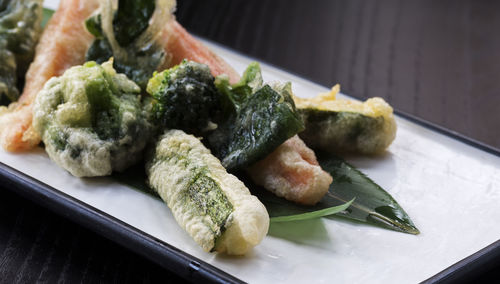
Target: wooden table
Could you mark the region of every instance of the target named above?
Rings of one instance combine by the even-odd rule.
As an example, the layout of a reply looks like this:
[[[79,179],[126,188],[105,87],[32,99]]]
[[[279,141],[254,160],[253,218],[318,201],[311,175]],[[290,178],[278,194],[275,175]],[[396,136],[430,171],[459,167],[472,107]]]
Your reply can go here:
[[[178,2],[177,19],[191,32],[326,86],[340,83],[344,93],[360,99],[376,96],[383,97],[401,114],[421,118],[431,123],[478,142],[487,149],[500,149],[500,7],[500,1],[448,0],[401,1],[319,0],[312,1],[288,0],[246,1],[239,0],[184,0]],[[71,216],[60,217],[4,188],[0,188],[0,282],[10,283],[19,282],[113,282],[122,283],[179,281],[176,275],[68,220]],[[464,281],[484,281],[486,276],[499,276],[500,258],[487,263],[482,271],[464,274]]]

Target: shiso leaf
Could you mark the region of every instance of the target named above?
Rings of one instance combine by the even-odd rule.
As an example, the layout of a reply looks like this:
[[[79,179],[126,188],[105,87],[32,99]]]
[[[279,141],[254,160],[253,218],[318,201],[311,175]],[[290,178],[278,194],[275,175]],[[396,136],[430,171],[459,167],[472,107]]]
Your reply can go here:
[[[222,101],[224,116],[224,120],[219,123],[217,128],[208,137],[208,143],[212,151],[221,161],[224,167],[231,171],[240,170],[264,158],[289,138],[293,136],[304,129],[304,125],[299,115],[296,111],[294,102],[290,94],[290,84],[284,84],[282,88],[274,88],[267,84],[263,85],[261,72],[259,64],[255,62],[249,65],[238,83],[230,85],[227,77],[217,77],[215,85],[223,96]]]

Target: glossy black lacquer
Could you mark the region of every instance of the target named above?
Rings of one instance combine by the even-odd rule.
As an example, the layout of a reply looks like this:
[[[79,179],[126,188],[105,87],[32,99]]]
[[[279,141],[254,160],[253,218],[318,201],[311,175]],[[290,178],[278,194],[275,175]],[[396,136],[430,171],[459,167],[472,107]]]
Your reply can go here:
[[[387,0],[373,1],[351,0],[257,0],[253,1],[233,0],[178,0],[177,19],[191,32],[326,86],[341,82],[343,92],[361,99],[374,96],[384,97],[405,117],[496,155],[500,146],[500,133],[498,129],[500,118],[500,52],[500,2],[492,0],[431,0],[413,1]],[[202,270],[190,264],[190,257],[66,196],[25,177],[0,164],[0,283],[50,282],[113,282],[117,283],[158,282],[177,283],[186,277],[195,282],[202,282],[207,278],[216,281],[228,276],[201,263]],[[427,283],[486,283],[489,277],[500,280],[500,246],[497,242],[429,279]]]

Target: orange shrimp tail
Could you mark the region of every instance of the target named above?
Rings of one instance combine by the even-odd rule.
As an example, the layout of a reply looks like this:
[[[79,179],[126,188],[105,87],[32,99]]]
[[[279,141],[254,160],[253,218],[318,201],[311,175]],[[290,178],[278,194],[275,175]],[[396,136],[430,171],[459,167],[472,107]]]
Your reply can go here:
[[[184,59],[190,60],[208,65],[211,70],[212,75],[216,76],[222,74],[228,74],[231,83],[237,82],[240,78],[237,72],[228,64],[206,46],[187,32],[174,18],[173,20],[169,21],[164,30],[163,37],[165,49],[167,56],[165,67],[166,68],[179,64]]]
[[[297,203],[307,205],[314,205],[328,192],[329,187],[333,180],[330,174],[322,170],[318,163],[314,152],[306,146],[304,142],[296,135],[286,141],[265,158],[248,168],[247,172],[255,183],[262,186],[276,195]]]
[[[0,127],[1,131],[0,142],[4,149],[12,152],[25,151],[31,149],[39,143],[40,139],[39,135],[34,131],[31,124],[32,116],[32,109],[31,105],[25,105],[17,108],[15,112],[4,115],[0,117]]]

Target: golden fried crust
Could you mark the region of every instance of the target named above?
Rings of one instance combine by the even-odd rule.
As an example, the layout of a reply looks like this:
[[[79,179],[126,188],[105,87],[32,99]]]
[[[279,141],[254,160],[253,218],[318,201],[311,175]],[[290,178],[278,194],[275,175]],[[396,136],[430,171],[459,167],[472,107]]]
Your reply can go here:
[[[37,47],[34,61],[30,66],[26,75],[26,82],[23,93],[18,102],[11,105],[6,111],[0,112],[0,144],[8,151],[26,151],[39,144],[41,139],[32,128],[32,104],[38,93],[42,89],[45,82],[52,77],[61,75],[65,70],[72,66],[84,63],[86,51],[94,38],[86,30],[83,23],[98,6],[99,0],[63,0],[42,34],[40,41]]]
[[[213,251],[222,252],[233,255],[241,255],[246,253],[253,247],[260,243],[267,233],[269,225],[269,217],[266,209],[262,203],[254,196],[250,192],[242,182],[227,172],[220,162],[198,139],[179,130],[169,130],[161,137],[147,163],[146,168],[149,183],[167,204],[171,210],[176,220],[205,251]],[[220,190],[225,197],[216,200],[217,204],[229,202],[230,206],[223,206],[223,208],[232,208],[225,222],[224,228],[220,228],[215,222],[213,216],[200,213],[198,204],[213,203],[204,197],[186,201],[188,189],[193,182],[193,176],[199,177],[201,175],[206,176],[215,182],[208,190],[207,195],[213,195]]]
[[[304,142],[297,136],[294,136],[281,145],[273,152],[264,159],[251,166],[247,170],[253,181],[269,190],[279,196],[298,203],[306,205],[315,205],[326,193],[333,180],[329,173],[322,170],[317,161],[314,152],[306,146]]]

